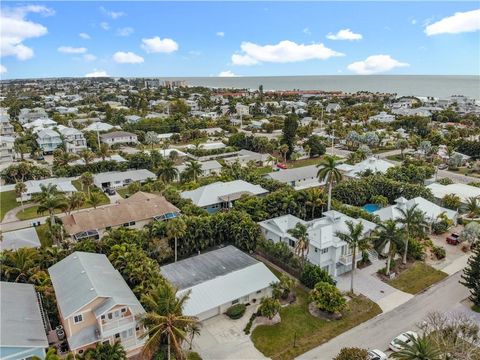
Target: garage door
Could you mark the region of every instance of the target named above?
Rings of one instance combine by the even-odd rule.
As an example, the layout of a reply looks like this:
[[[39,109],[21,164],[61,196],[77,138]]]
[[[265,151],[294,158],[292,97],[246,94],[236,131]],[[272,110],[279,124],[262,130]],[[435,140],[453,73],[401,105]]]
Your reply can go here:
[[[216,307],[201,313],[197,315],[200,321],[205,320],[214,316],[219,315],[219,307]]]

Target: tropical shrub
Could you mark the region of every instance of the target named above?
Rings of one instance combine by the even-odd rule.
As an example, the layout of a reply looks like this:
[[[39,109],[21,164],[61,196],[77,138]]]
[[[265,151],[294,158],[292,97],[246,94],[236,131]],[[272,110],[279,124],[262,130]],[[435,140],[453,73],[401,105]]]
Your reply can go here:
[[[335,285],[329,283],[323,282],[318,282],[315,286],[313,290],[311,290],[309,295],[311,300],[320,310],[325,311],[331,313],[336,313],[342,311],[346,306],[346,301],[342,294]]]
[[[449,185],[454,183],[452,179],[448,178],[442,178],[438,180],[437,179],[437,183],[441,184],[442,185]]]
[[[479,241],[480,239],[480,224],[474,221],[470,221],[464,228],[461,232],[460,235],[459,240],[468,242],[472,244]]]
[[[461,207],[461,200],[459,196],[455,194],[447,194],[442,198],[442,202],[443,206],[449,209],[456,210]]]
[[[250,318],[245,328],[244,327],[244,332],[246,335],[250,334],[251,328],[253,325],[253,323],[257,316],[257,313],[253,313]]]
[[[278,313],[281,308],[281,305],[278,299],[272,298],[262,298],[261,303],[258,309],[258,313],[262,316],[266,317],[269,319],[273,319],[274,316]]]
[[[425,254],[424,245],[418,240],[414,238],[410,238],[408,248],[408,252],[407,256],[409,259],[416,260],[423,260],[425,256]]]
[[[444,259],[446,256],[446,251],[444,247],[438,246],[433,246],[432,251],[432,252],[438,260]]]
[[[240,319],[244,314],[246,310],[246,305],[244,304],[236,304],[228,308],[225,314],[230,318],[235,320],[236,319]]]
[[[434,223],[433,222],[432,229],[435,234],[443,234],[448,231],[449,227],[450,227],[449,223],[446,222],[442,220],[443,221],[438,221]]]
[[[307,262],[304,267],[301,273],[300,277],[300,281],[308,288],[313,289],[317,283],[322,282],[334,285],[334,281],[330,275],[326,271],[322,269],[318,266]]]
[[[359,348],[342,348],[340,352],[333,360],[369,360],[370,358],[367,350]]]

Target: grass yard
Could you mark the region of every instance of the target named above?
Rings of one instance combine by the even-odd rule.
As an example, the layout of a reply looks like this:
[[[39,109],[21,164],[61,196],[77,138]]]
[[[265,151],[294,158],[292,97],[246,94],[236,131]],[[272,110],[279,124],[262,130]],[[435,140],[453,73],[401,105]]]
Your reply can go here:
[[[53,242],[51,237],[47,235],[48,230],[48,226],[47,224],[43,224],[35,228],[37,232],[38,238],[39,236],[40,242],[42,247],[49,247],[53,245]]]
[[[412,294],[416,294],[418,293],[448,276],[447,274],[419,261],[415,263],[409,268],[403,272],[396,278],[388,282],[388,284],[402,291]]]
[[[402,162],[404,160],[400,154],[396,155],[390,155],[386,157],[386,159],[394,161],[397,161]]]
[[[119,188],[114,190],[123,198],[127,197],[126,196],[129,192],[128,193],[128,188],[126,187],[122,187],[124,188]]]
[[[308,294],[301,288],[297,286],[297,303],[280,309],[281,323],[271,326],[262,325],[255,328],[251,336],[253,342],[256,348],[266,356],[275,360],[292,359],[321,344],[326,342],[344,332],[381,313],[381,309],[377,304],[362,296],[356,296],[349,303],[348,309],[345,311],[342,319],[334,321],[328,321],[311,316],[308,310]],[[274,270],[277,277],[278,271]],[[293,347],[294,343],[295,336],[295,347]]]
[[[11,191],[0,192],[0,220],[3,220],[4,217],[7,212],[21,205],[20,204],[16,202],[16,194],[14,190],[13,190]]]
[[[473,305],[471,308],[472,310],[478,313],[480,313],[480,306]]]

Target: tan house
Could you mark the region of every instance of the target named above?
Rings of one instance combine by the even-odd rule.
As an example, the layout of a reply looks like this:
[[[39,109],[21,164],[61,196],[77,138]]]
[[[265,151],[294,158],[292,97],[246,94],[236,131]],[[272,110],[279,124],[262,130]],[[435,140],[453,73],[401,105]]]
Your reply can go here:
[[[140,229],[153,220],[165,220],[177,217],[180,212],[180,210],[169,202],[162,196],[154,194],[142,192],[138,192],[128,198],[121,200],[117,203],[95,209],[77,212],[61,218],[65,229],[74,241],[89,238],[101,238],[105,232],[114,228],[123,227]]]
[[[56,295],[58,309],[61,321],[65,331],[70,350],[75,354],[82,354],[86,349],[94,347],[99,343],[113,343],[120,341],[128,357],[139,355],[147,338],[141,337],[145,330],[139,322],[140,316],[146,312],[121,275],[111,264],[104,254],[75,252],[48,269]]]

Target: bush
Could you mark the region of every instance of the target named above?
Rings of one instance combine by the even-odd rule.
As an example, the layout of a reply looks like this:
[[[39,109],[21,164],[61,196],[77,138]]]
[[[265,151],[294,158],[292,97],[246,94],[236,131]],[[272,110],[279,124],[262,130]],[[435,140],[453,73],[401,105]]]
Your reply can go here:
[[[193,352],[191,351],[187,353],[187,360],[202,360],[201,356],[196,352]]]
[[[301,273],[300,277],[300,281],[308,288],[313,289],[317,283],[321,282],[325,282],[334,286],[334,282],[331,276],[324,270],[319,267],[319,266],[308,263],[306,263]]]
[[[333,360],[369,360],[370,358],[367,350],[359,348],[342,348],[340,352]]]
[[[443,234],[448,231],[449,225],[447,222],[443,221],[438,221],[434,223],[433,222],[432,229],[435,234]]]
[[[227,309],[226,314],[226,315],[232,319],[240,319],[244,314],[246,310],[246,305],[244,304],[235,304]]]
[[[259,306],[258,313],[262,316],[269,318],[267,319],[272,319],[279,311],[281,307],[281,305],[278,299],[272,298],[263,298],[261,301],[261,305]]]
[[[320,282],[315,285],[315,287],[310,293],[310,300],[321,310],[331,313],[336,313],[342,311],[346,306],[346,301],[339,289],[335,286],[329,283],[324,282]]]
[[[255,313],[253,313],[250,318],[245,328],[244,327],[244,332],[246,335],[250,334],[250,331],[254,321],[257,316],[257,314]]]
[[[453,180],[452,180],[449,178],[444,178],[440,179],[436,182],[442,185],[448,185],[453,184]]]
[[[438,260],[444,259],[446,256],[446,252],[445,248],[444,248],[440,246],[435,246],[432,248],[432,252]]]
[[[408,253],[407,255],[409,259],[418,260],[423,260],[425,256],[424,247],[424,245],[419,241],[416,239],[412,238],[409,240],[408,249]]]

